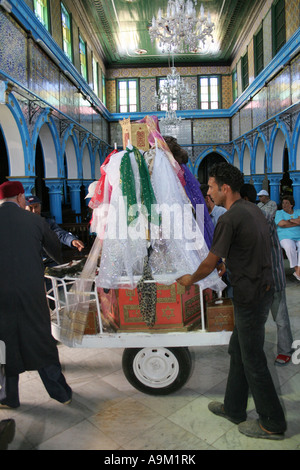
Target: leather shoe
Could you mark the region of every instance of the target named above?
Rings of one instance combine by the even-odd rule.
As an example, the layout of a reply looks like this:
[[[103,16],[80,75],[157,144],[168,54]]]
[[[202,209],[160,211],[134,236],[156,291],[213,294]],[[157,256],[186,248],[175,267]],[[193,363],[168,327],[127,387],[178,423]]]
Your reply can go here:
[[[238,424],[243,422],[244,420],[245,422],[246,417],[243,419],[236,419],[231,417],[225,413],[224,407],[223,403],[222,403],[214,401],[208,404],[208,408],[210,411],[218,416],[223,417],[232,422],[235,424]]]
[[[0,450],[7,450],[8,446],[13,440],[15,433],[15,421],[12,419],[5,419],[7,420],[2,420],[0,423]]]

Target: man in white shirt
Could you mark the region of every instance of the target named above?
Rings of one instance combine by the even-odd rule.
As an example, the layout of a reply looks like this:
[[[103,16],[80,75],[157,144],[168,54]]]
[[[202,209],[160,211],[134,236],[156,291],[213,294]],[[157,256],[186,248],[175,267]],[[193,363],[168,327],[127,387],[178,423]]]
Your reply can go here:
[[[265,190],[261,190],[257,195],[259,199],[258,207],[264,212],[269,214],[273,217],[275,217],[275,214],[278,208],[277,207],[277,203],[274,201],[270,200],[269,193]]]
[[[215,227],[219,218],[222,214],[226,212],[225,208],[221,206],[217,206],[212,199],[210,195],[207,194],[208,189],[208,185],[205,184],[201,184],[201,190],[205,200],[207,208],[213,223],[214,227]]]

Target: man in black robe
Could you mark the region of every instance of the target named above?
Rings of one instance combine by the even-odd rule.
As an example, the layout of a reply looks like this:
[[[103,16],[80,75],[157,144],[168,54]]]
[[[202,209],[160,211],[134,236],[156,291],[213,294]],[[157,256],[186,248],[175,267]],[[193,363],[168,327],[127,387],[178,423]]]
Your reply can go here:
[[[45,219],[25,210],[25,197],[23,185],[19,182],[4,182],[0,187],[0,258],[1,262],[0,277],[0,340],[5,343],[6,355],[6,398],[0,403],[0,407],[8,407],[15,408],[20,405],[18,387],[19,374],[28,370],[37,370],[50,396],[62,403],[69,403],[72,395],[71,389],[67,384],[62,373],[56,343],[52,336],[49,310],[46,297],[44,282],[44,268],[41,254],[43,249],[54,259],[59,263],[61,262],[61,252],[60,243],[56,234],[51,231]]]

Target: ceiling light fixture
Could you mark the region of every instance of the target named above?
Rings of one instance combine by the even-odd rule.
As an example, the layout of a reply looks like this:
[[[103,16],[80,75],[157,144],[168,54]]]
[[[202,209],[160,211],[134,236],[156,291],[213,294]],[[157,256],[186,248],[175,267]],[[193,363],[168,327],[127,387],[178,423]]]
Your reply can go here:
[[[136,49],[134,52],[136,53],[134,54],[141,55],[147,54],[148,51],[144,49]]]
[[[176,53],[197,52],[204,48],[208,37],[213,43],[213,38],[212,33],[215,25],[211,21],[210,13],[208,12],[207,16],[204,15],[204,8],[201,3],[200,14],[198,18],[196,11],[197,0],[168,0],[167,11],[166,17],[162,16],[162,12],[159,8],[157,18],[152,17],[152,24],[149,29],[150,37],[152,41],[158,40],[159,44],[163,52]]]
[[[185,84],[179,73],[174,66],[174,57],[172,57],[172,62],[171,73],[167,75],[166,79],[162,80],[158,93],[155,93],[155,100],[161,111],[166,111],[166,116],[160,120],[166,125],[176,125],[180,123],[181,119],[176,114],[176,110],[189,109],[193,108],[195,101],[195,93],[189,89],[188,84]]]

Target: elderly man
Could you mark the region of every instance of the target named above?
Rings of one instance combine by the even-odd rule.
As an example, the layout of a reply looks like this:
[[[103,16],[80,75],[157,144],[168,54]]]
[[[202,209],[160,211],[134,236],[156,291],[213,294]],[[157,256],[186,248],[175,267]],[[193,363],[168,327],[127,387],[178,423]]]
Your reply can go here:
[[[2,268],[0,272],[0,340],[5,343],[6,353],[6,398],[0,402],[0,407],[16,408],[20,406],[18,384],[20,373],[29,370],[37,370],[50,396],[64,404],[71,402],[72,389],[67,384],[61,370],[57,347],[54,339],[51,334],[50,314],[45,293],[44,280],[44,269],[41,254],[43,248],[54,259],[60,264],[60,243],[55,233],[51,230],[43,217],[37,217],[24,209],[26,204],[23,186],[19,181],[3,183],[0,187],[0,256]]]
[[[269,196],[269,193],[265,190],[261,190],[257,195],[259,199],[259,203],[257,205],[264,213],[268,213],[269,214],[274,218],[277,210],[277,204],[276,202],[271,200]]]

